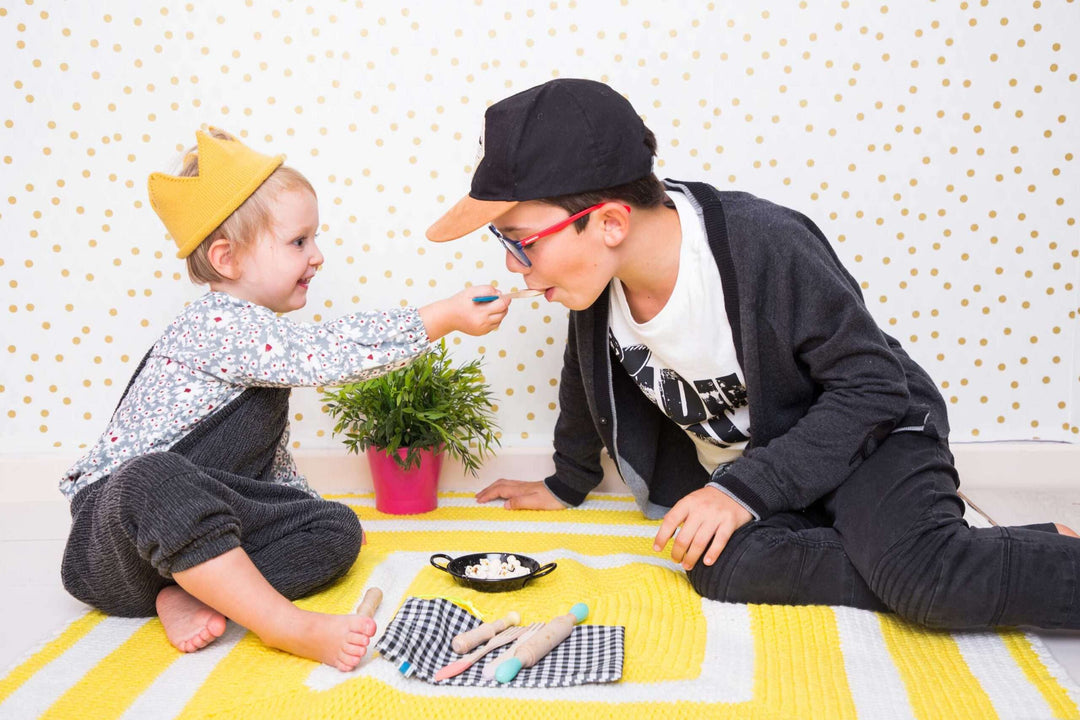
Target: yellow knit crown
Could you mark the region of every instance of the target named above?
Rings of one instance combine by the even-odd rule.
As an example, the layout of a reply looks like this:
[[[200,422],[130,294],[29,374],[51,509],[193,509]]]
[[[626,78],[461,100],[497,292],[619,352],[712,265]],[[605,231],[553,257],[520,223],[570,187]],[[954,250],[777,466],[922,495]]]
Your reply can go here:
[[[219,139],[197,130],[198,175],[189,177],[174,176],[159,172],[151,174],[148,180],[148,189],[151,206],[179,247],[177,258],[185,258],[216,228],[249,198],[257,189],[284,161],[285,155],[269,156],[252,150],[237,140]]]

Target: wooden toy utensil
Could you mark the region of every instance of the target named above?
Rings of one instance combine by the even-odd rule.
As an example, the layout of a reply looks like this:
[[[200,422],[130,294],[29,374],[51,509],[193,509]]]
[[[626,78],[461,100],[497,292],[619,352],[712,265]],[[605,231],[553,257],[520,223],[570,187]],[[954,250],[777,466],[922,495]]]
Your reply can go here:
[[[525,642],[544,627],[545,623],[537,622],[528,626],[526,631],[496,657],[489,661],[484,667],[481,676],[483,680],[491,680],[495,678],[495,674],[499,666],[512,657],[516,648],[520,645]]]
[[[501,683],[507,683],[513,680],[521,669],[533,666],[570,635],[575,625],[585,619],[588,614],[588,607],[581,602],[573,606],[569,613],[554,618],[533,636],[516,647],[512,657],[500,663],[495,672],[495,679]]]
[[[542,290],[526,289],[500,295],[495,295],[479,296],[472,298],[473,302],[478,303],[484,303],[491,302],[502,297],[512,299],[517,299],[537,296],[543,294]]]
[[[504,617],[491,622],[486,622],[471,630],[459,634],[452,639],[451,646],[454,651],[460,654],[466,653],[500,633],[508,627],[516,625],[520,622],[520,614],[515,611],[511,611]]]
[[[526,627],[516,626],[505,629],[493,637],[483,646],[462,658],[450,663],[437,671],[433,679],[437,682],[446,679],[451,678],[465,671],[478,660],[489,652],[513,641],[528,629]]]
[[[376,587],[371,587],[366,591],[358,608],[356,614],[369,617],[373,617],[383,597],[382,590]]]

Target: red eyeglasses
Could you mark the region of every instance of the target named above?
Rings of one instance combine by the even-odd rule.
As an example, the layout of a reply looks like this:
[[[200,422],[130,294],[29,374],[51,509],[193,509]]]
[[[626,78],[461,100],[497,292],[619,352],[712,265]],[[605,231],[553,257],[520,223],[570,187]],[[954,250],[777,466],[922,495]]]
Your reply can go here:
[[[562,230],[577,220],[603,207],[609,200],[592,206],[572,215],[561,221],[549,227],[528,236],[520,240],[514,240],[503,236],[493,224],[488,224],[488,229],[493,235],[515,259],[527,267],[531,267],[532,263],[524,252],[524,248],[547,236],[552,235]],[[627,212],[632,211],[629,206],[623,205]]]

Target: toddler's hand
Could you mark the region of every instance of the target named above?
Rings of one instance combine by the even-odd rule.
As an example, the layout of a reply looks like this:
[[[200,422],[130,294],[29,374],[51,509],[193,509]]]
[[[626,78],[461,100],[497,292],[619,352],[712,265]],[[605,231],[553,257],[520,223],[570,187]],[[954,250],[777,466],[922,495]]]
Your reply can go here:
[[[421,308],[420,313],[430,340],[434,341],[451,331],[457,330],[473,336],[483,335],[496,329],[505,317],[511,300],[501,297],[493,301],[480,303],[472,301],[474,297],[501,294],[493,286],[484,285],[467,288],[454,295]]]
[[[500,295],[499,291],[493,287],[487,285],[468,288],[447,299],[453,302],[458,314],[459,323],[455,329],[470,335],[477,336],[486,334],[498,328],[507,313],[511,301],[501,296],[497,299],[489,302],[474,302],[472,298],[481,296]]]

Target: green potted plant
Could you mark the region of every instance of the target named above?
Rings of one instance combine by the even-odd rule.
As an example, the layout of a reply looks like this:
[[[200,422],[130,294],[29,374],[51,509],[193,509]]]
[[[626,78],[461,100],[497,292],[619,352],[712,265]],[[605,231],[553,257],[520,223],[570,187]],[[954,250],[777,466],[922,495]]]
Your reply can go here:
[[[335,420],[334,435],[343,435],[343,443],[351,453],[365,452],[371,469],[378,511],[396,514],[410,514],[430,511],[437,506],[437,483],[443,457],[447,454],[461,462],[466,470],[475,476],[481,462],[499,443],[490,390],[483,377],[479,358],[453,368],[444,340],[404,368],[367,380],[325,392],[323,401],[328,412]]]

